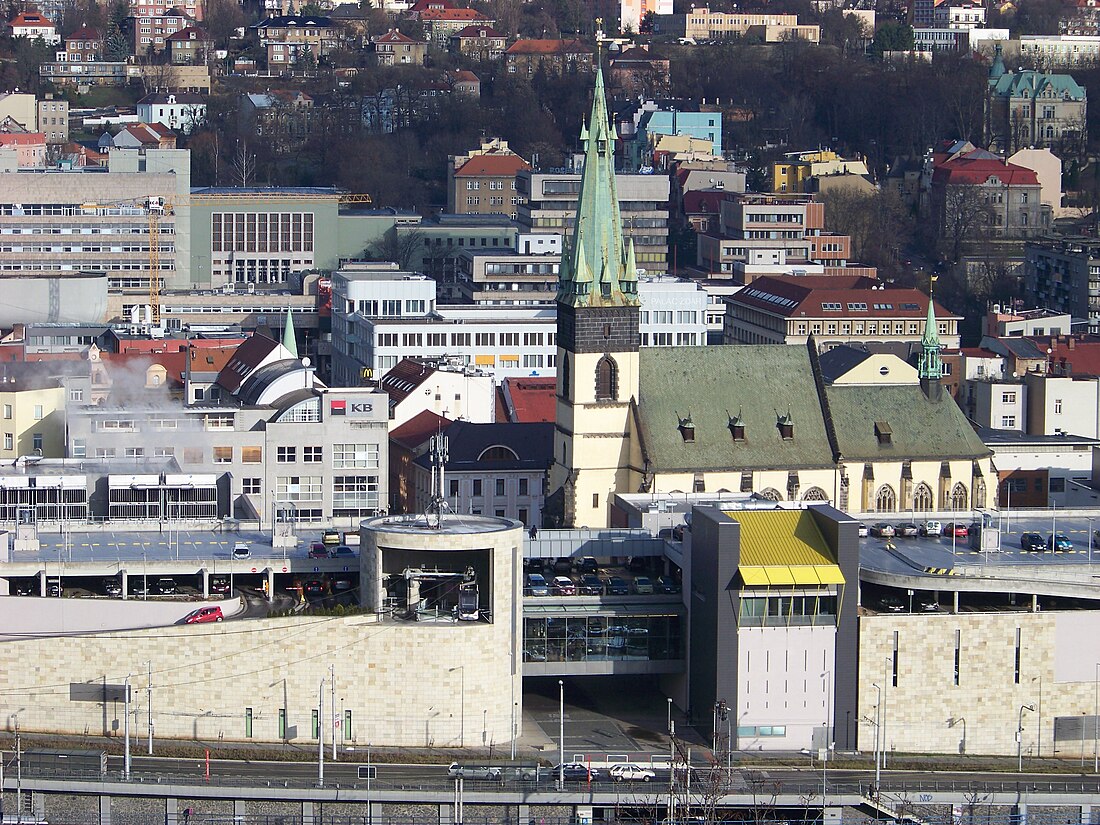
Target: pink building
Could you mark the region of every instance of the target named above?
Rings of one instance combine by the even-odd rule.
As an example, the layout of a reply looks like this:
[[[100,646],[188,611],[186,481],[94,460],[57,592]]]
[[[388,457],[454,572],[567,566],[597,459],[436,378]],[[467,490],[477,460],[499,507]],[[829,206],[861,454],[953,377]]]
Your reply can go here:
[[[46,158],[46,141],[44,133],[0,133],[0,149],[16,149],[17,165],[21,168],[45,167]]]

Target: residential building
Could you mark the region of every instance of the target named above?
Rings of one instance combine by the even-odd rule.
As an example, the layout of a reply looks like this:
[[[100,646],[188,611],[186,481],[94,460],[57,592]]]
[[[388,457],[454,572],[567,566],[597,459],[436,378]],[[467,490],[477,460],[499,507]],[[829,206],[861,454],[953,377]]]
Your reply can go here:
[[[391,427],[397,428],[419,419],[428,412],[444,419],[460,419],[478,423],[492,422],[494,414],[494,378],[476,367],[464,365],[453,361],[427,358],[403,360],[386,372],[378,382],[378,387],[388,395]]]
[[[226,515],[270,525],[278,509],[280,520],[349,526],[387,506],[387,414],[385,396],[374,389],[328,389],[313,376],[314,369],[298,360],[297,351],[262,335],[254,335],[241,344],[216,379],[214,389],[193,405],[171,399],[164,389],[144,389],[138,399],[111,398],[95,406],[70,405],[68,412],[68,455],[74,458],[173,458],[183,472],[216,474],[216,517]],[[112,518],[123,518],[161,505],[156,485],[127,487],[112,504]]]
[[[36,111],[37,102],[35,94],[17,92],[0,92],[0,123],[10,120],[15,122],[26,131],[33,131],[37,130]]]
[[[687,13],[658,15],[654,22],[654,30],[658,33],[697,41],[721,40],[733,37],[755,37],[766,43],[777,43],[794,37],[816,43],[820,41],[820,26],[813,24],[799,24],[797,14],[784,14],[725,12],[713,11],[704,5],[692,7]]]
[[[1100,36],[1044,35],[1021,35],[1019,39],[1019,55],[1021,59],[1028,61],[1045,71],[1059,67],[1086,66],[1094,64],[1100,59]]]
[[[170,61],[175,65],[205,65],[213,59],[214,43],[213,39],[204,29],[192,25],[167,36],[167,43],[170,53]]]
[[[665,274],[668,270],[668,208],[670,185],[668,177],[656,175],[616,174],[616,183],[619,199],[618,205],[626,237],[634,241],[636,265],[653,274]],[[528,231],[568,235],[572,229],[581,186],[581,174],[577,172],[554,173],[546,171],[520,171],[517,180],[518,193],[527,201],[519,204],[518,222]]]
[[[391,29],[385,33],[371,38],[372,47],[377,65],[387,66],[398,65],[423,65],[428,45],[427,41],[421,41],[407,36],[395,29]]]
[[[648,15],[670,15],[674,12],[672,0],[619,0],[619,23],[620,31],[624,34],[637,33],[641,31],[642,23]]]
[[[1095,375],[1027,373],[1022,377],[1028,389],[1026,400],[1027,421],[1026,432],[1032,435],[1073,435],[1093,439],[1100,437],[1100,381]],[[1075,354],[1070,348],[1064,357],[1071,360]]]
[[[436,48],[446,49],[451,36],[471,25],[484,26],[492,26],[496,21],[473,9],[457,7],[448,0],[420,0],[408,10],[409,17],[420,22],[428,39]]]
[[[653,154],[659,136],[687,135],[710,143],[712,149],[720,154],[723,146],[722,113],[715,111],[685,111],[680,107],[658,108],[658,104],[649,99],[639,104],[634,104],[625,112],[621,113],[616,125],[622,148],[625,168],[635,171],[644,166],[654,166]]]
[[[967,415],[977,426],[1002,431],[1027,432],[1028,385],[1020,378],[1007,377],[995,374],[967,380]]]
[[[0,151],[7,150],[14,152],[17,166],[21,168],[43,168],[46,164],[46,139],[44,134],[32,132],[24,133],[10,133],[0,132]]]
[[[843,175],[870,176],[864,158],[845,159],[832,150],[815,150],[813,151],[786,153],[781,161],[774,162],[772,166],[772,192],[779,193],[797,192],[802,193],[815,191],[814,183],[816,179],[828,176]]]
[[[139,119],[144,123],[164,125],[173,130],[188,134],[206,122],[207,100],[199,94],[183,92],[175,93],[156,92],[139,99],[136,106]]]
[[[62,458],[65,454],[66,407],[70,395],[76,397],[88,392],[88,362],[40,362],[7,363],[0,366],[0,461],[12,462],[21,457]]]
[[[78,86],[124,86],[132,79],[141,79],[141,66],[119,62],[98,61],[89,63],[69,62],[63,59],[58,61],[42,63],[39,67],[39,75],[41,79],[59,87]],[[66,52],[57,52],[58,57],[64,56]]]
[[[64,50],[57,53],[58,62],[79,63],[97,62],[103,60],[103,36],[99,30],[86,26],[81,26],[65,39]]]
[[[491,26],[474,24],[466,27],[454,33],[450,39],[450,49],[473,60],[487,61],[501,60],[507,46],[507,38]]]
[[[46,17],[36,11],[26,11],[19,14],[9,22],[11,36],[15,38],[38,39],[49,45],[57,45],[62,40],[54,23]]]
[[[1023,148],[1007,157],[1007,161],[1011,164],[1033,170],[1040,185],[1040,198],[1042,203],[1051,209],[1054,219],[1072,214],[1069,207],[1064,206],[1062,182],[1063,165],[1061,159],[1048,148]]]
[[[540,69],[545,72],[558,75],[573,72],[592,72],[594,61],[594,49],[580,40],[520,39],[507,48],[504,55],[507,73],[530,77]]]
[[[884,288],[872,279],[840,276],[817,277],[809,276],[779,277],[765,276],[726,299],[725,342],[731,344],[785,344],[805,345],[811,338],[821,350],[849,342],[918,343],[922,338],[929,306],[929,297],[915,288]],[[958,324],[962,319],[935,304],[938,333],[945,346],[950,349],[959,347]]]
[[[445,278],[438,286],[440,299],[447,302],[495,305],[527,305],[552,303],[555,295],[562,249],[561,235],[516,232],[511,248],[466,248],[459,251],[453,279]]]
[[[265,49],[269,68],[293,66],[299,59],[301,53],[308,50],[314,60],[338,48],[342,41],[342,30],[329,17],[319,16],[284,15],[269,17],[251,26],[261,47]]]
[[[109,291],[148,296],[150,287],[149,222],[146,204],[150,197],[161,198],[169,207],[158,222],[159,276],[164,289],[190,285],[190,166],[188,150],[119,150],[110,151],[107,170],[91,167],[52,171],[45,175],[38,171],[0,170],[0,245],[3,261],[0,268],[4,277],[41,277],[46,273],[106,272]],[[40,240],[42,230],[54,232],[48,241]]]
[[[1027,337],[1060,336],[1068,334],[1072,331],[1072,316],[1068,313],[1054,311],[1046,308],[1024,309],[1016,309],[998,304],[993,304],[988,310],[982,322],[982,336],[995,338],[1010,337]]]
[[[969,29],[985,28],[986,22],[986,10],[984,5],[970,0],[965,0],[961,2],[944,2],[936,4],[933,13],[932,28]]]
[[[194,21],[199,22],[203,21],[204,6],[201,0],[130,0],[131,16],[139,19],[148,18],[151,22],[154,18],[167,16],[174,11],[182,14]]]
[[[1069,155],[1082,151],[1087,132],[1086,116],[1087,108],[1086,91],[1070,75],[1024,70],[1014,72],[1006,70],[999,48],[990,71],[986,113],[986,137],[992,151],[1016,152],[1021,149],[1051,147]]]
[[[137,123],[125,126],[112,136],[109,132],[104,132],[98,143],[99,148],[106,151],[116,148],[137,149],[176,149],[176,136],[167,125],[155,123]]]
[[[1100,333],[1100,296],[1100,281],[1100,244],[1091,239],[1070,237],[1062,239],[1046,239],[1026,243],[1025,251],[1024,285],[1029,302],[1076,319],[1087,319],[1089,333]]]
[[[421,512],[415,505],[414,472],[413,461],[430,449],[431,439],[449,425],[450,421],[428,410],[424,410],[401,425],[391,425],[389,445],[389,474],[390,512],[395,514]]]
[[[176,8],[171,8],[161,13],[130,17],[125,22],[124,33],[129,37],[134,54],[143,57],[160,53],[170,46],[169,39],[172,35],[194,26],[194,20],[183,12]]]
[[[504,214],[515,220],[518,213],[518,207],[523,201],[517,190],[516,176],[522,171],[531,169],[530,164],[517,154],[509,149],[506,141],[493,139],[482,143],[481,148],[466,154],[450,157],[447,170],[447,180],[448,212],[455,214]]]
[[[668,57],[651,50],[648,44],[640,44],[612,54],[609,63],[609,76],[611,87],[621,96],[633,98],[640,96],[654,96],[667,95],[670,87],[670,61]]]
[[[472,423],[464,420],[451,423],[441,432],[449,441],[448,459],[443,465],[447,487],[442,491],[451,510],[458,514],[486,515],[517,520],[527,526],[541,526],[548,473],[553,460],[554,423]],[[423,452],[412,464],[416,506],[414,512],[427,512],[432,500],[435,469],[430,452]]]
[[[69,142],[69,101],[48,92],[42,100],[37,101],[37,116],[38,130],[43,133],[48,145],[64,144]]]

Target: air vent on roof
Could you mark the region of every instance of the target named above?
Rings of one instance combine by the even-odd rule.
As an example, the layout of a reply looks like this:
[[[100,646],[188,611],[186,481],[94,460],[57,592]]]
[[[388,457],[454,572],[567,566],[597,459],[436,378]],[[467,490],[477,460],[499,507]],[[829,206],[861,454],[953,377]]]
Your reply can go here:
[[[740,408],[737,416],[730,416],[727,410],[728,423],[727,425],[735,442],[741,442],[745,441],[745,425]]]

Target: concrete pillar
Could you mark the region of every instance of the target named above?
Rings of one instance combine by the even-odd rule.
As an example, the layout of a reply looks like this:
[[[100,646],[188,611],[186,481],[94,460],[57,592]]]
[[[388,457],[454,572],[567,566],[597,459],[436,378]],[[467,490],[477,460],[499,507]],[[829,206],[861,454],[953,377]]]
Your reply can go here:
[[[125,600],[129,599],[128,584],[128,575],[127,570],[124,568],[120,570],[121,579],[122,599]]]
[[[1018,803],[1016,807],[1015,818],[1017,825],[1026,825],[1028,817],[1027,808],[1027,803]]]
[[[204,600],[209,599],[210,593],[210,575],[209,571],[205,566],[200,570],[202,577],[202,596]]]
[[[957,614],[959,613],[959,590],[954,590],[952,598],[952,613]]]
[[[1081,807],[1080,821],[1081,825],[1091,825],[1092,821],[1092,806],[1084,803]]]
[[[530,821],[530,810],[528,805],[522,804],[518,805],[517,825],[528,825]]]
[[[101,795],[99,798],[99,825],[111,825],[112,819],[111,820],[112,797],[105,795]]]
[[[273,599],[275,588],[275,572],[274,568],[268,567],[265,571],[267,587],[266,598],[269,603],[273,601]]]
[[[439,825],[455,825],[454,816],[455,814],[453,802],[439,804],[439,816],[438,821]]]
[[[844,809],[839,806],[826,806],[824,809],[824,825],[838,825],[841,823]]]
[[[320,809],[311,801],[302,801],[302,821],[303,825],[312,825],[320,821]]]
[[[173,797],[167,797],[165,800],[165,821],[166,825],[175,825],[178,821],[178,800]]]
[[[246,806],[244,800],[236,799],[233,802],[233,816],[236,821],[245,821],[246,813]]]
[[[1036,593],[1031,596],[1032,601],[1031,612],[1039,612],[1038,598]]]
[[[39,572],[39,596],[45,596],[46,594],[47,574],[45,568]]]

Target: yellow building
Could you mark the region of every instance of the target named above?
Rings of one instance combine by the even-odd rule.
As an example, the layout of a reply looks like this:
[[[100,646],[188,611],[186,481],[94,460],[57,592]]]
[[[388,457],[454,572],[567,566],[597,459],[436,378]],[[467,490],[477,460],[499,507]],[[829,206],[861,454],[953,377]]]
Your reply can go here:
[[[815,191],[811,184],[812,179],[843,175],[865,176],[869,174],[865,161],[861,158],[845,159],[832,150],[815,150],[817,151],[787,153],[782,161],[773,162],[772,177],[772,191],[778,193],[802,193]]]
[[[66,390],[53,381],[54,387],[45,387],[32,379],[28,381],[6,381],[0,385],[0,460],[12,460],[22,456],[40,455],[45,457],[58,458],[65,456],[65,416]],[[22,383],[29,384],[28,388],[23,389]]]

